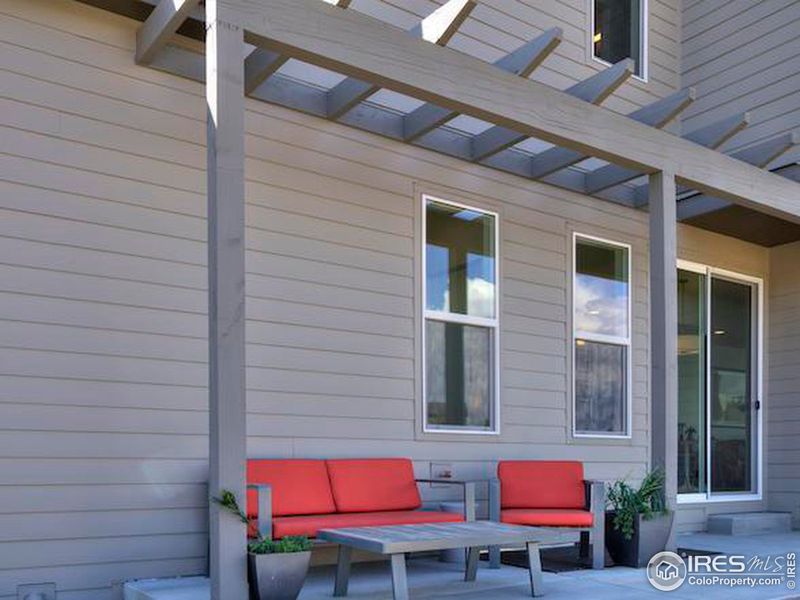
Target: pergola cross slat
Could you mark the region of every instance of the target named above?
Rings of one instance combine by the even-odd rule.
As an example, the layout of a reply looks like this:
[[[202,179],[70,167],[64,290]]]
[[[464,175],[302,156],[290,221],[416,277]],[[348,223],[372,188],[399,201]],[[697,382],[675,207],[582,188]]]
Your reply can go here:
[[[684,135],[684,138],[702,146],[713,149],[718,148],[740,131],[747,127],[751,119],[750,114],[745,112],[719,121]],[[607,165],[586,174],[585,192],[593,194],[637,178],[643,174],[641,172],[616,165]]]
[[[262,83],[275,73],[288,61],[288,57],[284,56],[272,51],[259,48],[255,48],[245,59],[245,93],[249,95]],[[350,0],[324,0],[330,4],[342,8],[346,8],[350,5]]]
[[[635,69],[635,63],[630,59],[624,59],[616,64],[588,78],[577,83],[565,90],[567,94],[593,104],[600,104],[628,79]],[[498,126],[494,126],[473,138],[472,161],[481,161],[503,150],[523,141],[528,137],[517,131]]]
[[[556,27],[546,31],[534,39],[496,61],[494,65],[503,70],[527,78],[561,42],[563,33],[560,28]],[[458,116],[458,112],[443,108],[432,103],[426,103],[404,116],[403,141],[411,142],[453,119]]]
[[[696,90],[692,87],[679,91],[639,109],[629,114],[628,117],[636,121],[661,129],[674,119],[696,99]],[[535,179],[539,179],[573,165],[589,157],[581,153],[561,147],[555,147],[533,156],[530,169],[530,176]]]
[[[136,39],[136,63],[141,64],[150,64],[157,55],[167,44],[193,10],[199,6],[200,0],[161,0],[156,6],[142,26],[138,29]]]
[[[784,134],[734,153],[730,156],[747,163],[763,168],[795,147],[800,144],[800,134],[794,132]],[[684,199],[678,203],[677,218],[682,221],[731,206],[731,202],[703,194],[698,194]]]
[[[442,46],[447,44],[476,5],[475,0],[449,0],[409,31],[411,35],[431,43]],[[328,95],[327,118],[332,119],[337,119],[380,90],[380,86],[365,82],[353,77],[348,77],[333,88]]]

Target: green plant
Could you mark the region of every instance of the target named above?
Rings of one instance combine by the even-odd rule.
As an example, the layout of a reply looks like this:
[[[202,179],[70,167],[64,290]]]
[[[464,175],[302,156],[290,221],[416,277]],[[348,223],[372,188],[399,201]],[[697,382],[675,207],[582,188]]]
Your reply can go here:
[[[623,536],[628,540],[632,538],[637,515],[641,515],[644,519],[648,520],[659,514],[663,514],[667,512],[664,501],[664,472],[660,469],[654,469],[646,474],[638,489],[631,486],[624,480],[618,480],[609,486],[607,493],[607,500],[614,510],[613,524],[615,529],[622,532]]]
[[[279,540],[275,541],[261,537],[260,533],[256,533],[257,539],[248,543],[248,551],[253,554],[293,553],[309,551],[312,547],[312,542],[305,536],[287,536]],[[249,525],[250,521],[246,515],[241,509],[234,493],[228,490],[222,490],[220,497],[212,497],[212,501],[218,504],[224,509],[236,516],[244,523]]]
[[[255,554],[292,553],[309,551],[313,547],[311,542],[306,536],[287,536],[277,541],[262,539],[248,543],[248,552]]]

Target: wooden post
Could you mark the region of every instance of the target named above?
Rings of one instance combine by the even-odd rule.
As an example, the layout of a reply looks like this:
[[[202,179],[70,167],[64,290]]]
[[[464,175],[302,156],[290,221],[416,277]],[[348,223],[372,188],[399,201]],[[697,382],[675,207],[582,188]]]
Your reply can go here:
[[[651,329],[650,333],[651,351],[651,433],[652,449],[651,458],[653,467],[662,467],[665,472],[665,498],[668,510],[675,511],[677,494],[677,422],[678,400],[677,351],[677,291],[676,186],[674,174],[667,172],[656,172],[649,176]],[[669,550],[675,550],[674,525],[667,546]]]
[[[216,497],[225,489],[232,490],[243,507],[245,498],[246,426],[245,403],[245,281],[244,140],[243,33],[239,26],[231,24],[215,0],[206,0],[206,54],[207,150],[209,317],[209,411],[210,419],[209,442],[209,494]],[[245,524],[212,502],[210,506],[210,575],[213,600],[244,600],[248,597]]]

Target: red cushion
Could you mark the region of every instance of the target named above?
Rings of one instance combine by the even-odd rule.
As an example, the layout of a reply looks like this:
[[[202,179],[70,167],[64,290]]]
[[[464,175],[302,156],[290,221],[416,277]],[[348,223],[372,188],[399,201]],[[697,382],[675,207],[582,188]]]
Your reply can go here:
[[[411,460],[402,458],[389,459],[348,459],[328,460],[327,464],[330,481],[337,512],[354,512],[412,510],[421,507],[421,500],[415,480]]]
[[[273,537],[277,539],[291,535],[305,535],[311,537],[315,537],[320,529],[333,528],[377,526],[428,523],[455,522],[463,521],[463,517],[456,513],[450,513],[416,510],[418,511],[393,511],[354,513],[341,513],[337,514],[279,517],[273,520]]]
[[[324,460],[284,459],[279,460],[253,459],[247,461],[247,484],[259,483],[272,485],[272,510],[274,516],[315,514],[335,512],[336,509],[330,487],[327,469]],[[247,515],[251,517],[257,516],[257,490],[247,490]]]
[[[583,467],[582,463],[575,461],[501,461],[498,465],[497,473],[501,486],[501,498],[502,508],[553,508],[582,509],[586,508]]]
[[[511,524],[535,526],[568,527],[591,527],[593,523],[593,516],[591,512],[585,510],[565,509],[508,509],[501,511],[501,522]]]

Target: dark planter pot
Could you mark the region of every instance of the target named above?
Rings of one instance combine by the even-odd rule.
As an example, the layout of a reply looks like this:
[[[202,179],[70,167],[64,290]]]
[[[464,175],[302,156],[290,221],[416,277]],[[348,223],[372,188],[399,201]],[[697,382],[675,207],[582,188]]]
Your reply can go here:
[[[610,555],[616,564],[638,568],[644,568],[653,555],[665,550],[674,519],[674,512],[656,516],[649,520],[644,520],[640,514],[635,520],[633,537],[628,541],[622,533],[614,528],[613,519],[615,514],[613,511],[606,513],[606,545]]]
[[[307,552],[263,554],[248,554],[248,574],[251,600],[296,600],[304,583],[309,567],[311,552]]]

